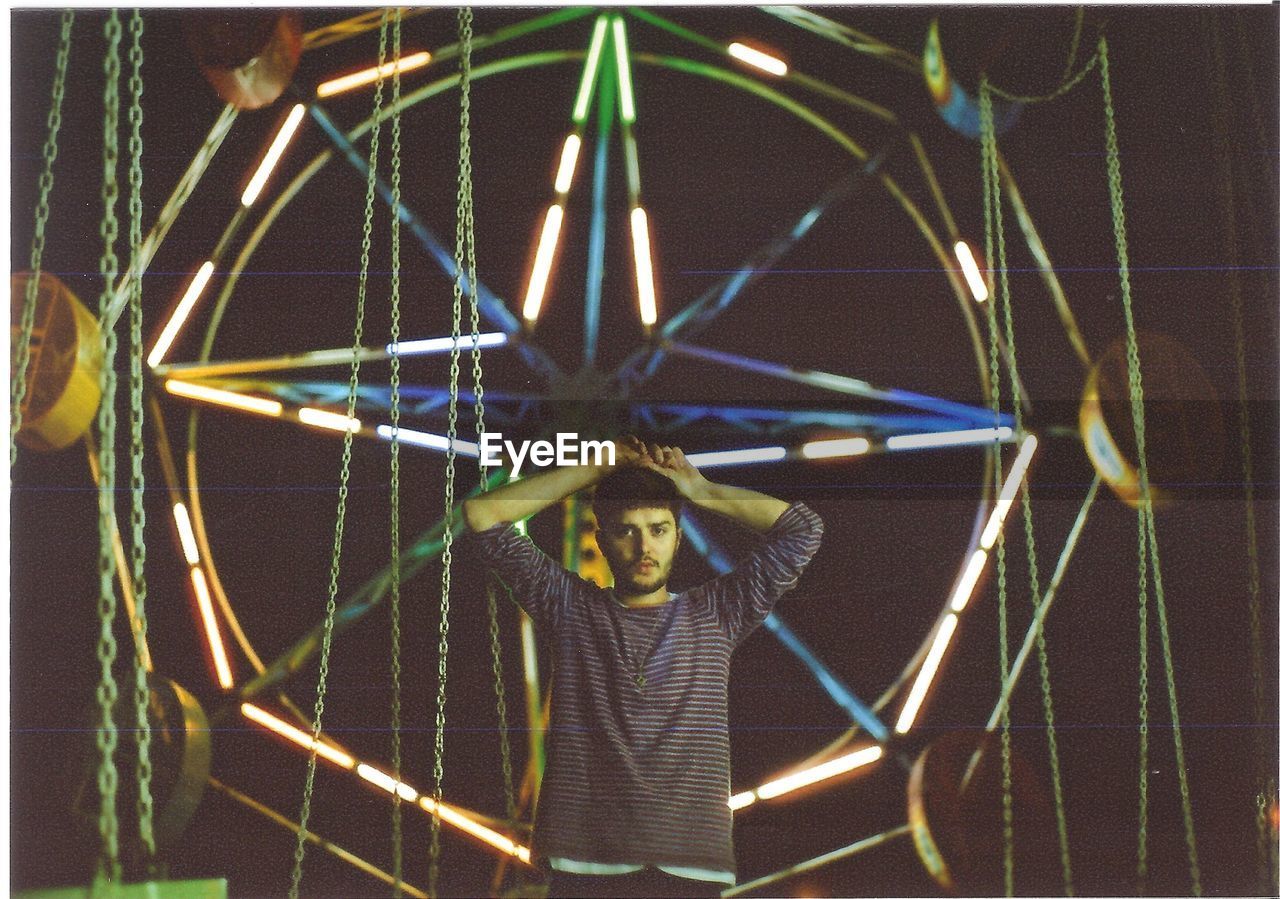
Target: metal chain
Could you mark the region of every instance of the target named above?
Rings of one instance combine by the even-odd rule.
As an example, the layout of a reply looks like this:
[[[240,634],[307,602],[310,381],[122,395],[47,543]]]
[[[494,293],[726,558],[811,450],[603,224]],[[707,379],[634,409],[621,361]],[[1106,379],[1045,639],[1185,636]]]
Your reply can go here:
[[[309,758],[289,893],[290,899],[298,899],[307,834],[306,826],[309,816],[317,759],[316,748],[321,732],[336,606],[352,449],[353,430],[347,427],[344,432],[339,491],[328,592],[319,667],[319,674],[313,720],[312,747]],[[384,11],[379,38],[378,73],[375,88],[365,203],[361,259],[346,414],[349,421],[354,418],[359,380],[360,360],[370,255],[383,91],[383,68],[386,56],[387,15]]]
[[[399,106],[401,91],[400,63],[402,44],[402,9],[398,7],[394,10],[393,39],[391,186],[392,197],[391,220],[391,411],[391,507],[390,511],[391,567],[392,774],[398,784],[402,776],[401,713],[401,655],[400,486],[400,362],[399,343],[401,332],[400,294],[401,290],[400,219],[401,207],[401,118]],[[401,797],[397,788],[392,797],[393,896],[402,896],[403,862],[403,841]]]
[[[134,693],[136,720],[135,738],[137,745],[136,773],[138,785],[137,810],[140,838],[148,859],[156,854],[153,826],[154,809],[151,791],[152,765],[150,756],[151,732],[148,713],[149,691],[141,650],[146,644],[148,628],[146,613],[147,594],[144,497],[145,493],[143,419],[142,338],[142,277],[133,277],[129,285],[130,327],[130,407],[132,574],[134,584],[137,650],[134,654]],[[129,194],[131,271],[141,271],[140,253],[142,242],[142,134],[143,52],[141,42],[144,26],[140,11],[135,8],[130,17],[130,79]]]
[[[49,201],[53,183],[53,165],[58,153],[57,145],[74,17],[74,9],[62,11],[59,48],[56,57],[50,109],[47,119],[47,134],[43,149],[44,165],[38,183],[39,190],[29,267],[31,275],[26,287],[20,322],[20,332],[16,350],[14,379],[11,383],[11,421],[10,462],[11,468],[16,463],[17,447],[17,436],[22,424],[22,407],[27,388],[26,379],[29,363],[39,281],[45,244],[45,234],[49,213]]]
[[[1097,53],[1072,77],[1072,70],[1076,61],[1083,29],[1084,11],[1083,7],[1078,7],[1076,13],[1075,24],[1060,85],[1049,93],[1037,96],[1021,96],[1004,91],[993,85],[989,85],[989,90],[993,95],[1009,101],[1024,104],[1031,104],[1051,101],[1069,92],[1087,75],[1098,62]]]
[[[115,410],[116,376],[114,370],[116,335],[108,323],[104,323],[101,333],[102,356],[99,374],[101,397],[97,418],[99,433],[99,602],[100,634],[96,653],[102,670],[96,693],[102,719],[95,738],[100,757],[97,777],[101,800],[98,827],[102,843],[96,878],[115,882],[120,876],[118,824],[115,806],[119,775],[113,758],[119,741],[113,712],[119,693],[111,668],[118,654],[113,628],[117,607],[114,582],[115,568],[112,534],[115,475]],[[119,263],[114,249],[119,233],[116,209],[120,189],[117,182],[121,27],[118,12],[113,9],[105,22],[106,50],[103,67],[105,76],[104,103],[103,179],[101,191],[103,215],[99,229],[104,244],[99,266],[104,282],[99,298],[99,313],[105,313],[111,300]]]
[[[1126,328],[1129,387],[1139,471],[1140,498],[1139,503],[1140,547],[1144,538],[1148,541],[1155,592],[1171,718],[1193,895],[1202,895],[1200,873],[1175,687],[1173,663],[1153,510],[1151,506],[1150,487],[1145,444],[1145,418],[1142,383],[1132,305],[1128,252],[1114,108],[1111,89],[1107,42],[1104,36],[1099,40],[1098,49],[1104,104],[1108,182]]]
[[[1255,799],[1255,821],[1259,887],[1263,895],[1274,890],[1274,875],[1271,864],[1270,836],[1266,808],[1272,792],[1267,791],[1272,760],[1263,726],[1266,721],[1260,598],[1261,587],[1254,490],[1254,476],[1246,369],[1242,291],[1238,272],[1237,231],[1234,211],[1236,202],[1227,117],[1230,101],[1225,74],[1225,57],[1217,15],[1208,12],[1208,62],[1214,76],[1213,122],[1217,185],[1221,197],[1223,244],[1228,263],[1228,280],[1237,377],[1237,399],[1240,412],[1240,441],[1244,494],[1245,525],[1248,559],[1248,601],[1250,665],[1253,709],[1256,728],[1255,751],[1258,768]]]
[[[446,689],[454,508],[454,491],[457,426],[457,414],[464,252],[475,247],[465,243],[465,232],[468,221],[467,213],[471,200],[470,167],[470,92],[473,13],[469,6],[458,9],[460,80],[460,141],[457,209],[455,231],[455,271],[451,325],[450,388],[445,484],[445,514],[443,536],[440,615],[438,653],[438,681],[433,782],[434,809],[431,820],[428,883],[428,893],[438,895],[440,844],[440,826],[439,807],[442,797]]]
[[[475,238],[474,203],[472,188],[473,169],[471,160],[469,114],[468,102],[466,126],[460,132],[460,177],[463,183],[464,231],[466,243],[467,278],[470,306],[474,410],[477,439],[483,436],[485,430],[482,375],[482,355],[479,342],[480,322],[478,295],[478,268]],[[514,823],[517,814],[501,643],[498,606],[494,581],[491,575],[486,582],[486,589],[494,686],[499,729],[499,739],[505,804],[508,822]],[[487,491],[489,484],[486,468],[481,464],[481,490]]]
[[[1074,895],[1060,763],[1057,741],[1045,629],[1040,627],[1036,638],[1042,700],[1054,793],[1060,857],[1064,880],[1064,894],[1069,897]],[[1014,412],[1016,433],[1024,434],[1021,387],[1017,365],[1015,337],[1007,263],[1001,187],[998,171],[998,162],[995,158],[996,140],[993,132],[991,139],[992,160],[997,166],[990,179],[999,262],[998,267],[1001,274],[999,299],[1002,309],[1011,385],[1011,402]],[[1032,504],[1029,482],[1023,481],[1022,496],[1024,531],[1026,541],[1030,587],[1033,614],[1038,614],[1042,598],[1034,533]]]
[[[998,178],[994,122],[989,82],[984,77],[979,87],[979,106],[982,142],[982,162],[984,213],[988,267],[991,265],[993,236],[999,232],[993,221],[1001,220],[997,200],[995,183]],[[1006,896],[1013,896],[1014,876],[1012,782],[1012,759],[1009,704],[1005,703],[1000,719],[1001,760],[1003,869]],[[1002,690],[1006,687],[1010,676],[1007,611],[1007,573],[1005,536],[1002,528],[998,533],[997,548],[999,655]],[[994,293],[988,305],[989,351],[990,378],[992,394],[991,402],[995,423],[999,422],[1000,394],[998,331]],[[1002,490],[1003,470],[1000,443],[993,444],[995,467],[995,490]],[[1002,253],[998,268],[1001,283],[1007,290],[1007,273]],[[1003,252],[1002,237],[999,245]]]

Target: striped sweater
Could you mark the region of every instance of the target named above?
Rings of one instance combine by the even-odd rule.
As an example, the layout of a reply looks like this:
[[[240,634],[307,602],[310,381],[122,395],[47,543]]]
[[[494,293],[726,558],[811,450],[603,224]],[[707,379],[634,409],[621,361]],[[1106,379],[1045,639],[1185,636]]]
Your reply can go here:
[[[769,615],[778,597],[792,588],[819,545],[823,523],[807,506],[797,502],[788,508],[753,550],[734,570],[655,607],[627,609],[612,593],[565,570],[509,525],[498,525],[474,536],[487,563],[504,581],[552,647],[554,671],[546,770],[536,813],[532,850],[537,858],[562,857],[584,862],[638,864],[735,873],[730,808],[730,750],[728,726],[729,659],[736,646]],[[632,678],[645,656],[643,693]]]

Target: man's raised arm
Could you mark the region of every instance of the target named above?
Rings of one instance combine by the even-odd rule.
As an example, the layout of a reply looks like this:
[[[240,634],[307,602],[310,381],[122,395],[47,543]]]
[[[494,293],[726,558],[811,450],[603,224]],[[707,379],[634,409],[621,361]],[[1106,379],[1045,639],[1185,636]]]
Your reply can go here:
[[[708,481],[685,457],[681,449],[672,447],[649,446],[646,458],[639,463],[671,479],[686,499],[698,506],[723,515],[759,533],[767,532],[788,508],[789,504],[781,500],[753,490]]]
[[[625,437],[615,441],[615,464],[567,466],[543,472],[515,481],[509,481],[503,486],[463,501],[463,514],[467,527],[473,532],[478,533],[500,524],[519,521],[532,515],[576,492],[594,484],[617,467],[636,463],[644,453],[644,445],[634,438]]]

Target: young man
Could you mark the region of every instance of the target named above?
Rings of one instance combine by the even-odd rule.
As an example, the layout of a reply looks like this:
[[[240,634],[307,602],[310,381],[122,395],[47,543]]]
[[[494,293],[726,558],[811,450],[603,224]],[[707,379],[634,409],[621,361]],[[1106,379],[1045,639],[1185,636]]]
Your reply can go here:
[[[793,586],[820,543],[823,524],[811,510],[754,491],[709,482],[686,460],[681,450],[625,438],[616,442],[616,466],[567,466],[511,483],[464,503],[464,515],[484,556],[553,647],[554,668],[547,764],[536,816],[532,850],[552,868],[549,896],[715,896],[734,881],[728,719],[729,657],[737,645],[768,616],[778,598]],[[614,576],[615,587],[605,590],[568,572],[515,532],[512,523],[595,484],[596,541]],[[761,543],[731,572],[679,595],[668,592],[667,583],[681,538],[678,522],[683,501],[723,515],[763,535]]]

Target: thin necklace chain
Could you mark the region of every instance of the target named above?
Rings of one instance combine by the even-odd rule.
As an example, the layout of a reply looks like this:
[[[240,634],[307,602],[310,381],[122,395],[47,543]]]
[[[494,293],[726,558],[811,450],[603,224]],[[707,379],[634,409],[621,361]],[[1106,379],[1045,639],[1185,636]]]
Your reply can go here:
[[[624,665],[628,669],[633,681],[640,692],[643,696],[646,680],[644,671],[650,658],[657,647],[659,626],[666,615],[660,612],[654,616],[654,623],[649,634],[649,646],[638,668],[630,663],[624,632],[624,643],[621,655]],[[628,610],[632,608],[623,603],[614,595],[615,602],[620,606]],[[669,599],[663,606],[670,606],[673,601]]]

